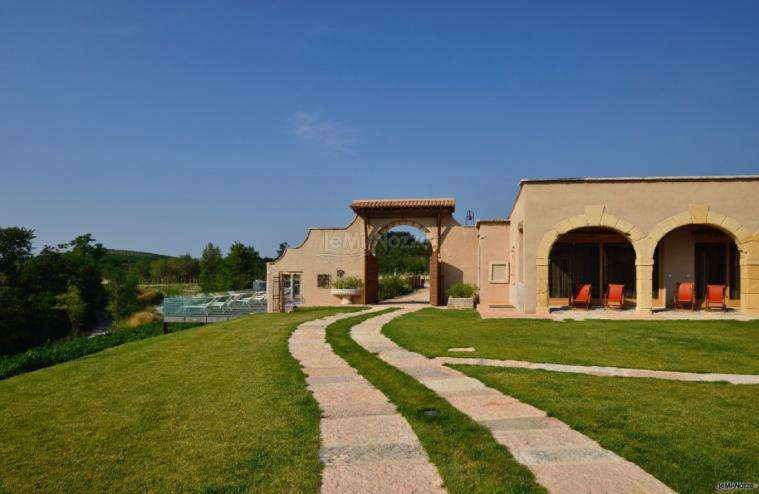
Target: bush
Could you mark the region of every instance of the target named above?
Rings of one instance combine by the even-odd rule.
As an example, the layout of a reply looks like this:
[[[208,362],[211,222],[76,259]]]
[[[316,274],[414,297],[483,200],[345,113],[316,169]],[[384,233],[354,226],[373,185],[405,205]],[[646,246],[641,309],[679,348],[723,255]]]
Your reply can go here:
[[[32,348],[16,355],[0,357],[0,380],[16,375],[61,363],[94,353],[129,342],[148,338],[162,334],[162,321],[147,324],[131,329],[111,332],[90,338],[82,337],[66,340],[60,340]],[[199,325],[194,323],[182,323],[169,325],[171,332],[192,328]]]
[[[336,279],[332,284],[332,288],[337,289],[359,289],[363,287],[363,280],[357,277],[353,276],[344,276]]]
[[[117,329],[129,328],[133,328],[147,324],[152,322],[161,320],[160,314],[148,310],[144,310],[135,313],[118,323]]]
[[[466,283],[455,283],[448,288],[447,291],[448,296],[454,298],[470,298],[475,296],[476,292],[476,288],[474,285]]]
[[[413,290],[408,277],[401,275],[390,275],[379,278],[378,291],[378,298],[380,301],[389,299],[411,293]]]

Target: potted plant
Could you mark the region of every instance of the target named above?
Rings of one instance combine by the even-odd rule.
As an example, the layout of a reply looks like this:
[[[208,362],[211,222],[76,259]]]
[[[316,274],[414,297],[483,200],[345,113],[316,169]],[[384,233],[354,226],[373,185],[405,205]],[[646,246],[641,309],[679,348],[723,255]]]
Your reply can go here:
[[[473,309],[475,304],[476,291],[476,287],[467,283],[455,283],[447,289],[448,298],[447,307],[451,309]]]
[[[348,305],[352,303],[351,297],[359,295],[363,292],[363,282],[360,278],[353,276],[343,276],[338,278],[332,283],[331,294],[341,297],[341,305]]]

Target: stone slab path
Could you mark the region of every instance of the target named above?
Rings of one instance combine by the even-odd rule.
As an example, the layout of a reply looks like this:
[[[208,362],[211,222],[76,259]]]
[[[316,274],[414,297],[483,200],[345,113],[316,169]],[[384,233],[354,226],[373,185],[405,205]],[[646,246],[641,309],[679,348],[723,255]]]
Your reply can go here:
[[[300,362],[307,377],[308,389],[312,392],[322,411],[320,426],[320,459],[323,465],[321,492],[325,494],[340,493],[445,493],[442,480],[409,424],[384,395],[333,352],[326,340],[326,326],[341,319],[380,310],[376,308],[366,312],[342,314],[304,323],[295,330],[289,340],[290,353]]]
[[[353,327],[352,336],[356,342],[383,360],[415,378],[447,400],[455,407],[491,431],[496,441],[508,448],[514,457],[533,472],[538,482],[553,493],[569,494],[590,493],[672,493],[671,489],[636,465],[605,449],[588,437],[574,430],[556,418],[549,417],[542,411],[486,386],[480,382],[444,365],[440,360],[430,359],[401,347],[380,333],[382,326],[394,318],[419,308],[408,307],[396,312],[380,315]]]
[[[560,372],[585,374],[599,376],[628,377],[650,378],[670,380],[706,382],[728,382],[734,384],[759,384],[759,375],[730,374],[714,373],[696,373],[628,368],[542,363],[536,363],[525,361],[478,358],[452,357],[438,357],[433,360],[445,364],[476,365],[510,368],[516,368],[539,369]]]

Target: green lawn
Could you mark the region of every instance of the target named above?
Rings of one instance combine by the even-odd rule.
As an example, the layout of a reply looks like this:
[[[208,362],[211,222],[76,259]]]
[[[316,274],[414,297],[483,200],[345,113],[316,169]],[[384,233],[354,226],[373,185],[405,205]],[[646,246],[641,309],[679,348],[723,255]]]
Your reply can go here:
[[[544,371],[473,366],[453,366],[458,369],[494,388],[543,410],[596,440],[603,446],[634,462],[678,492],[697,493],[715,492],[718,482],[725,481],[759,482],[759,415],[755,409],[759,399],[759,386],[718,383],[689,383],[649,379],[599,377],[584,375],[571,375]]]
[[[384,333],[402,346],[428,356],[453,356],[494,358],[570,364],[611,366],[699,372],[713,372],[759,374],[759,321],[744,322],[738,321],[571,321],[557,322],[548,320],[520,319],[482,320],[476,311],[450,311],[434,309],[425,309],[396,319],[384,328]],[[446,350],[453,347],[475,347],[475,353],[451,353]]]
[[[379,314],[375,313],[370,315],[357,316],[334,323],[327,328],[327,339],[337,354],[345,360],[394,403],[416,433],[432,461],[437,467],[448,491],[453,494],[488,493],[523,493],[546,492],[535,481],[528,469],[515,461],[506,448],[498,444],[487,430],[454,408],[445,400],[413,378],[381,360],[357,344],[350,336],[350,328],[364,320]],[[436,411],[434,416],[429,411]]]
[[[0,492],[188,492],[317,492],[320,481],[318,407],[305,385],[298,363],[289,355],[286,341],[298,323],[332,314],[342,309],[314,309],[285,314],[260,314],[220,324],[129,343],[79,359],[12,378],[0,382]]]

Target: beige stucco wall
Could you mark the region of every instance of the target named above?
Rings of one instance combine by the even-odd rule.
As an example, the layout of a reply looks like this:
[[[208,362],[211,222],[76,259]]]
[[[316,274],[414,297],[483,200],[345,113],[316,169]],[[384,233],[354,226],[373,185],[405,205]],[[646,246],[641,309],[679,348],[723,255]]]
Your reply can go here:
[[[274,309],[273,277],[280,273],[294,272],[301,273],[301,303],[305,306],[337,305],[341,302],[339,298],[331,294],[330,289],[317,287],[317,274],[329,274],[334,279],[338,270],[343,270],[347,276],[357,276],[365,279],[364,255],[365,251],[365,224],[361,217],[356,216],[351,224],[344,228],[312,228],[301,245],[287,249],[281,257],[267,265],[268,298],[269,312]],[[476,283],[477,271],[476,266],[477,232],[474,226],[462,226],[450,215],[445,215],[441,224],[440,258],[441,262],[441,283],[444,294],[448,286],[456,282]],[[397,226],[405,225],[419,228],[431,242],[434,249],[438,245],[436,217],[407,215],[403,218],[384,218],[370,219],[366,228],[369,240],[369,247],[372,252],[382,234]],[[354,298],[354,303],[364,303],[363,296]]]
[[[515,261],[510,260],[509,234],[510,226],[508,222],[486,222],[478,225],[479,239],[479,298],[481,304],[508,304],[510,300],[510,289],[516,278]],[[509,270],[509,279],[504,283],[491,281],[491,266],[495,263],[506,263]]]
[[[694,281],[695,275],[694,271],[695,263],[695,245],[690,228],[680,228],[671,232],[661,239],[661,245],[664,253],[663,262],[661,267],[662,275],[662,285],[665,290],[665,305],[669,305],[676,288],[677,282],[690,282]]]
[[[452,284],[462,282],[475,284],[477,275],[476,262],[477,232],[475,227],[460,225],[451,214],[442,215],[440,234],[441,238],[439,252],[441,264],[441,282],[443,293]],[[410,226],[421,230],[431,243],[434,250],[438,245],[437,216],[406,214],[403,218],[370,218],[368,231],[370,247],[373,252],[376,243],[384,233],[398,226]]]
[[[522,196],[522,190],[520,190],[510,216],[509,235],[509,240],[510,258],[512,258],[515,266],[513,271],[512,282],[509,288],[509,299],[514,306],[520,310],[525,310],[525,282],[527,271],[525,260],[526,254],[524,242],[524,233],[519,228],[523,228],[525,217],[525,202]],[[532,271],[531,267],[528,271]]]
[[[310,229],[305,240],[298,246],[288,248],[280,258],[267,264],[267,281],[268,311],[274,310],[274,300],[273,279],[279,272],[301,273],[301,300],[303,305],[312,306],[338,305],[341,299],[331,294],[330,288],[317,288],[317,274],[329,274],[334,281],[338,270],[343,270],[347,276],[364,276],[364,226],[360,218],[355,218],[351,224],[344,228],[314,228]],[[364,300],[357,300],[360,304]]]
[[[524,183],[516,204],[524,216],[525,292],[525,311],[530,312],[545,312],[547,308],[547,294],[548,256],[551,246],[558,235],[582,226],[606,226],[620,231],[628,236],[636,249],[638,278],[641,287],[650,286],[653,251],[658,241],[668,232],[677,227],[689,224],[708,224],[724,230],[735,239],[741,252],[742,283],[741,288],[741,307],[750,312],[759,312],[759,180],[735,180],[729,181],[589,182],[585,183]],[[638,311],[648,311],[651,307],[650,290],[639,290]]]

